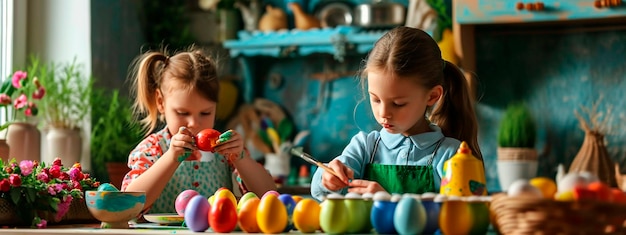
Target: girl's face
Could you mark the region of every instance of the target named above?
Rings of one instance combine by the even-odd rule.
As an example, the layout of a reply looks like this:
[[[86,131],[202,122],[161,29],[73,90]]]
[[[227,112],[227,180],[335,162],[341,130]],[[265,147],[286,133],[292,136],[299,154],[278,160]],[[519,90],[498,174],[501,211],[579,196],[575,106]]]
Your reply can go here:
[[[213,128],[214,124],[217,103],[204,98],[197,90],[190,91],[186,89],[165,88],[157,92],[157,106],[158,110],[165,118],[169,132],[172,134],[176,134],[180,127],[184,126],[190,129],[191,132],[195,134],[204,129]]]
[[[436,86],[431,89],[427,89],[419,85],[410,78],[397,77],[389,73],[385,73],[380,70],[368,70],[367,75],[368,89],[372,111],[376,119],[388,132],[408,136],[430,131],[428,124],[425,120],[425,112],[428,106],[434,105],[438,100],[442,93],[442,86]]]

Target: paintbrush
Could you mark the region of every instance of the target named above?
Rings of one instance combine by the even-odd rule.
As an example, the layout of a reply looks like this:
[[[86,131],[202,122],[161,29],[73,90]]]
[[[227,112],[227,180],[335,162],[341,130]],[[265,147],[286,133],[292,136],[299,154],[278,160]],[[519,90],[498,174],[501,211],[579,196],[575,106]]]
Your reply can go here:
[[[297,156],[310,163],[317,166],[339,178],[341,178],[339,174],[337,173],[331,168],[327,166],[321,162],[313,158],[313,157],[306,153],[302,151],[302,147],[295,147],[290,149],[290,153],[293,155]]]

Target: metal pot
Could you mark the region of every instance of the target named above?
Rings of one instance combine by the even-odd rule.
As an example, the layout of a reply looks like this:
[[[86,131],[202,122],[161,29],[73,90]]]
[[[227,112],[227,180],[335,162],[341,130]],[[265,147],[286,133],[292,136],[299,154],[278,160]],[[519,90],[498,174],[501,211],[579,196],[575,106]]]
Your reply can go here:
[[[398,26],[405,24],[405,15],[406,10],[405,6],[401,4],[382,1],[371,3],[365,3],[357,5],[354,9],[353,18],[353,25],[368,28],[385,28]]]

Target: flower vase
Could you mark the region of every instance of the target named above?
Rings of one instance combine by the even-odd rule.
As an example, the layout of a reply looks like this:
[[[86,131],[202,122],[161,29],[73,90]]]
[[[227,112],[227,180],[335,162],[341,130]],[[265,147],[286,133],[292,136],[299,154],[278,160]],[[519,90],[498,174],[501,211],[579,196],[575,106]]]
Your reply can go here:
[[[9,160],[10,148],[6,140],[7,139],[0,139],[0,159],[5,162]]]
[[[25,122],[18,122],[14,123],[8,126],[6,141],[10,148],[9,159],[14,158],[19,162],[22,160],[40,160],[41,156],[41,136],[40,132],[35,125]]]
[[[79,129],[55,128],[54,127],[49,129],[46,135],[47,145],[48,146],[47,153],[42,160],[45,162],[53,162],[56,157],[60,158],[63,162],[69,166],[81,160],[82,142]]]

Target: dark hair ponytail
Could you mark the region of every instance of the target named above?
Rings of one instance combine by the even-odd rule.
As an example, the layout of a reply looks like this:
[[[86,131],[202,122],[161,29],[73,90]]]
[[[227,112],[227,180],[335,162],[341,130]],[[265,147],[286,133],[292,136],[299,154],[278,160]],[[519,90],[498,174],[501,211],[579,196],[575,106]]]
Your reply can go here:
[[[433,122],[441,128],[444,135],[458,139],[458,140],[467,142],[476,157],[482,160],[482,155],[478,143],[477,137],[478,127],[477,120],[474,108],[474,103],[470,94],[469,86],[467,81],[461,70],[455,65],[447,61],[443,60],[444,65],[443,69],[444,79],[444,92],[442,97],[438,103],[434,108],[429,118]]]

